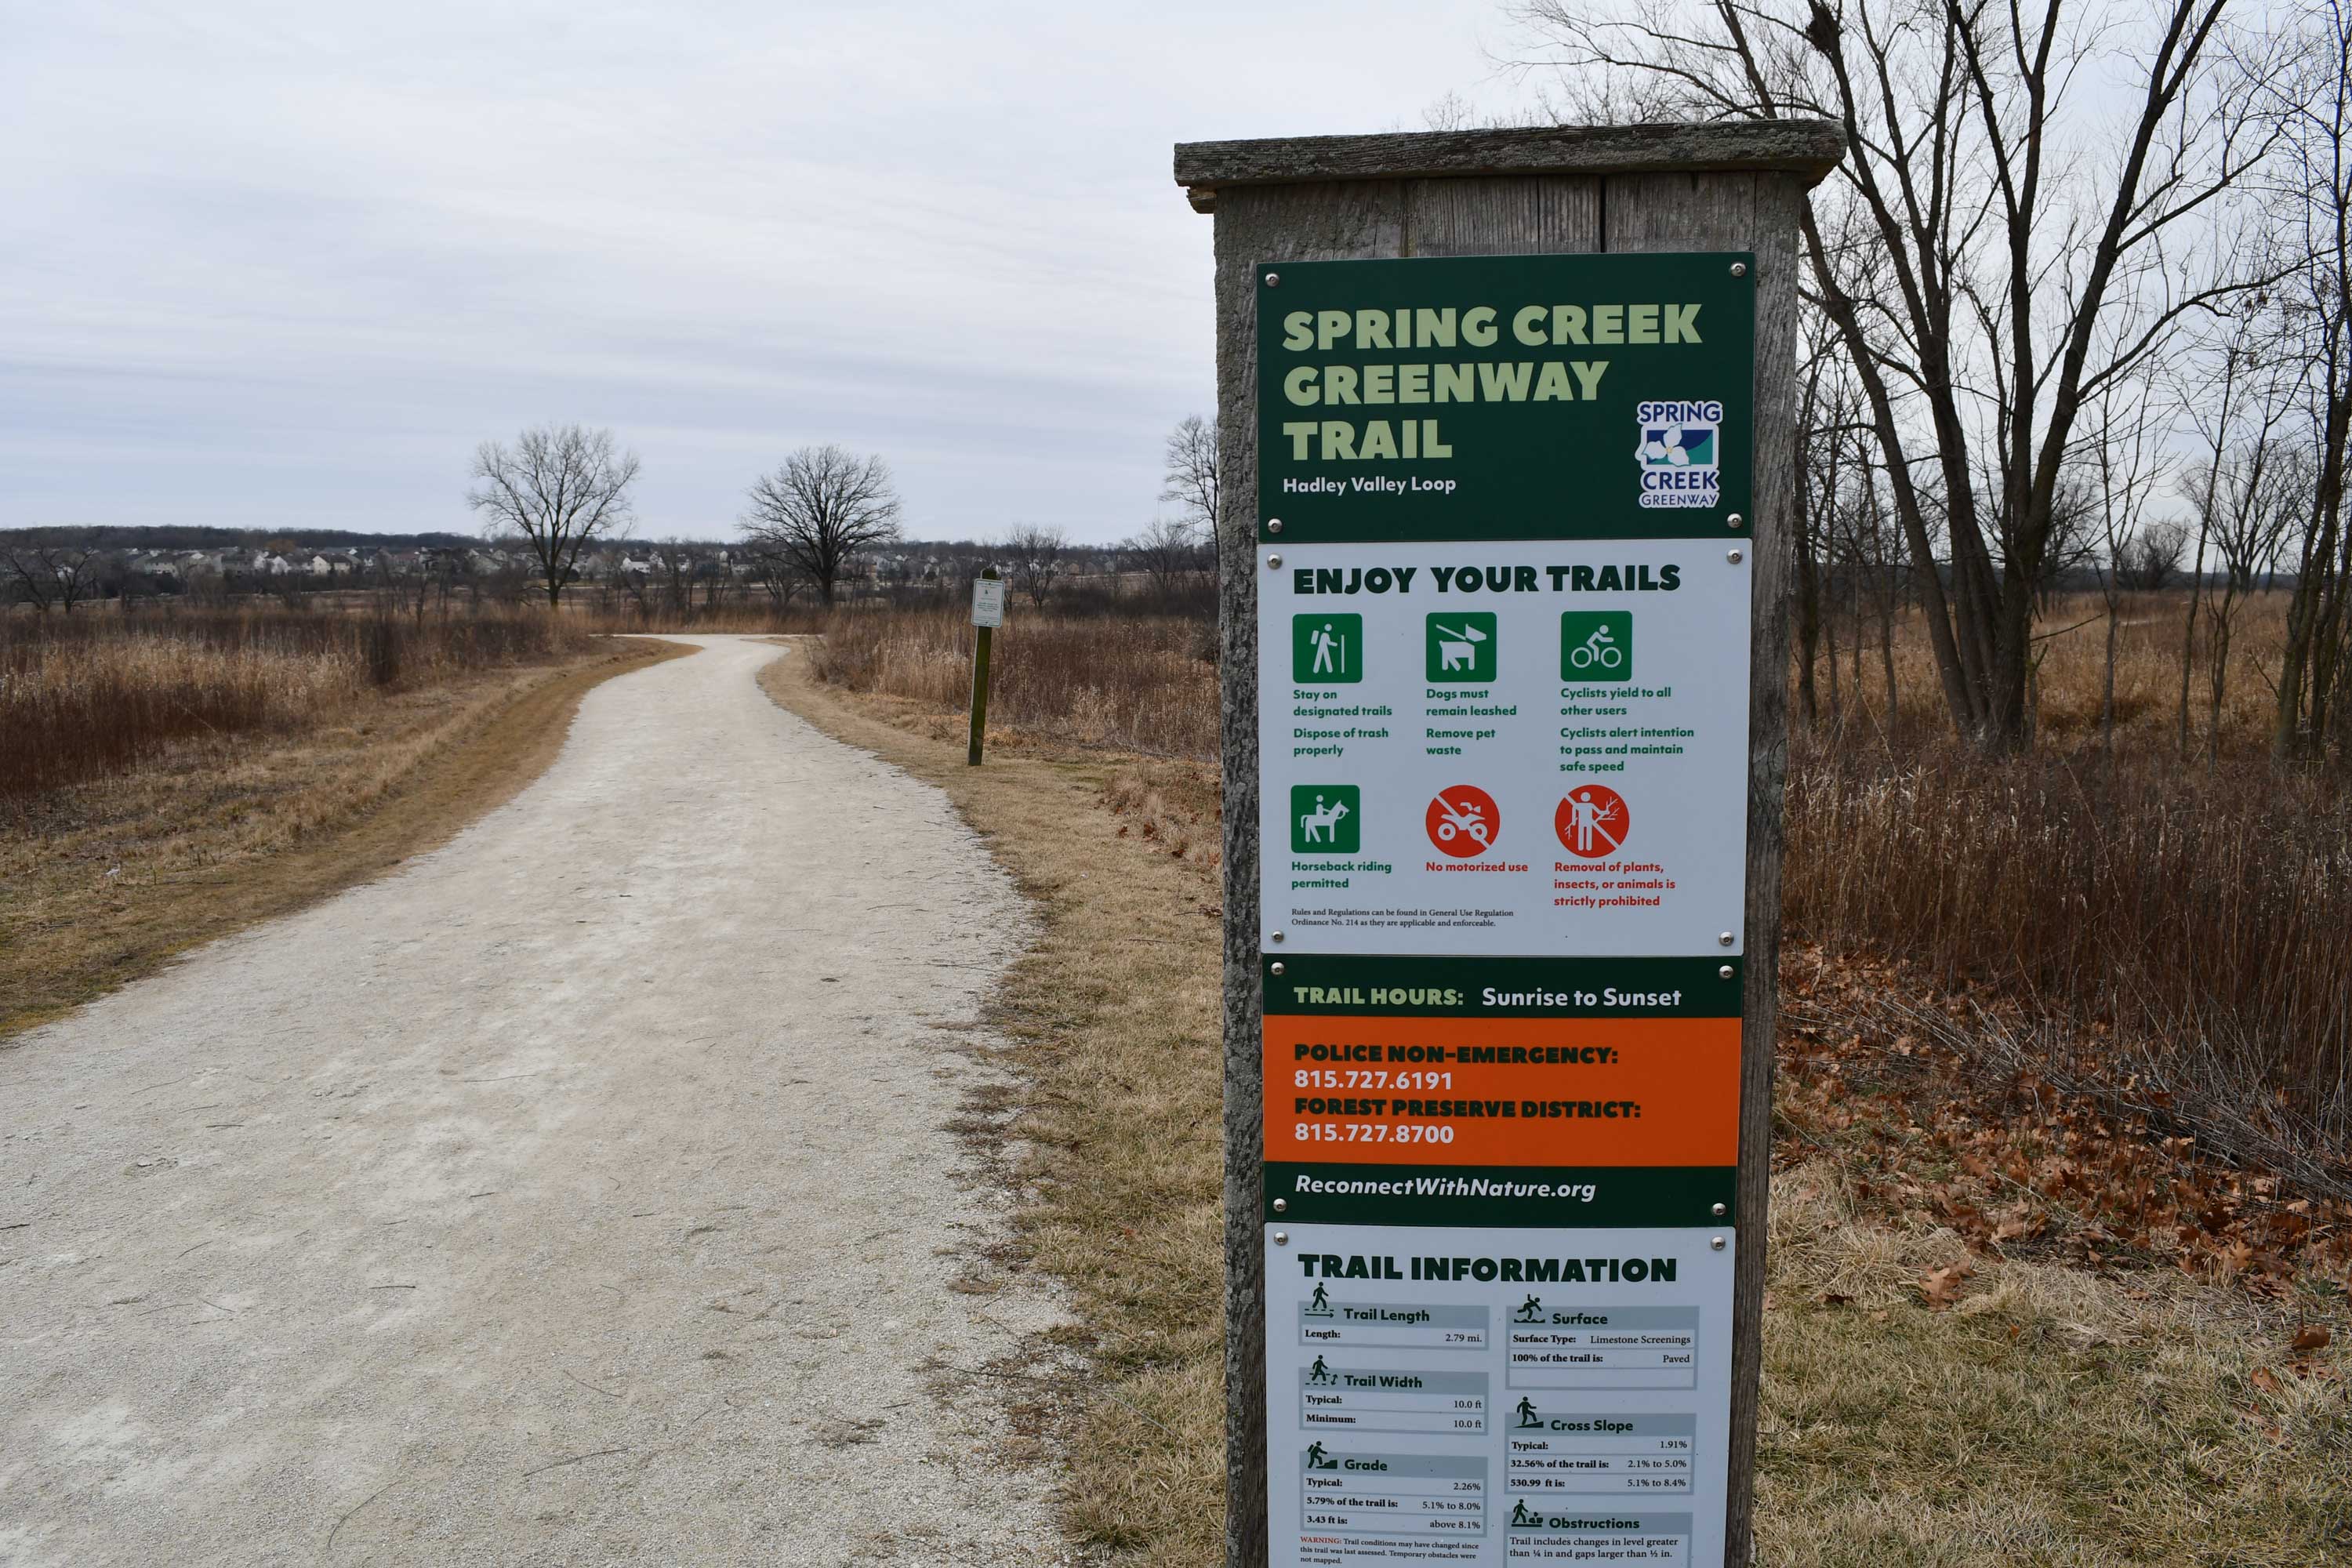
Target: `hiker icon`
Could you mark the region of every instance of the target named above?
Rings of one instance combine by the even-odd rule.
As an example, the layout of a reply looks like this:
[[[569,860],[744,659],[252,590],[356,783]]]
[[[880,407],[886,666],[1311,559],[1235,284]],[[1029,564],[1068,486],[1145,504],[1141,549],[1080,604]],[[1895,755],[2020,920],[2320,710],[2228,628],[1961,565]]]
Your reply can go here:
[[[1515,1311],[1513,1321],[1520,1322],[1535,1322],[1540,1321],[1542,1308],[1539,1298],[1530,1292],[1520,1308]]]
[[[1344,670],[1346,664],[1346,641],[1336,633],[1333,624],[1327,621],[1310,634],[1309,641],[1315,651],[1311,671],[1316,674],[1338,674]]]
[[[1299,819],[1304,843],[1313,844],[1318,841],[1336,846],[1339,823],[1349,814],[1349,807],[1344,800],[1332,802],[1327,805],[1324,795],[1319,794],[1315,796],[1316,808],[1313,812],[1302,814]]]
[[[1542,1426],[1530,1398],[1524,1396],[1514,1411],[1519,1418],[1518,1426],[1521,1429],[1538,1428]]]
[[[1529,1526],[1540,1524],[1542,1516],[1529,1511],[1523,1500],[1515,1502],[1508,1522],[1511,1526]]]
[[[1336,1375],[1328,1369],[1325,1358],[1318,1355],[1307,1371],[1307,1382],[1311,1384],[1328,1384],[1337,1383]]]
[[[1304,1310],[1309,1315],[1330,1316],[1331,1310],[1328,1298],[1327,1287],[1319,1282],[1314,1290],[1310,1302]]]
[[[1307,1468],[1310,1469],[1325,1468],[1329,1469],[1338,1469],[1338,1461],[1328,1455],[1327,1451],[1318,1441],[1311,1445],[1305,1452]]]

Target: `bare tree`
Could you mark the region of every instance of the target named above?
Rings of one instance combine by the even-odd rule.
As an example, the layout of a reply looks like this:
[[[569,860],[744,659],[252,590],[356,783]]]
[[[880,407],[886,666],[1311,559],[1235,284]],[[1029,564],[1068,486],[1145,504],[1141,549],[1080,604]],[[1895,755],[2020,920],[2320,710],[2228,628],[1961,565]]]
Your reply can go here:
[[[1181,521],[1192,529],[1202,544],[1213,552],[1216,544],[1220,499],[1218,457],[1218,426],[1215,419],[1194,415],[1182,419],[1167,438],[1164,450],[1163,490],[1160,499],[1178,505]]]
[[[1121,543],[1120,549],[1148,575],[1155,588],[1165,595],[1174,595],[1189,585],[1206,566],[1211,551],[1203,546],[1195,529],[1184,521],[1156,517],[1150,524]]]
[[[2280,759],[2308,760],[2325,752],[2333,710],[2352,689],[2343,679],[2352,628],[2352,531],[2345,517],[2348,443],[2352,445],[2352,12],[2344,0],[2322,0],[2307,12],[2292,70],[2266,74],[2267,103],[2287,131],[2281,197],[2298,268],[2284,291],[2281,307],[2317,436],[2309,505],[2299,530],[2302,543],[2278,680],[2272,747]]]
[[[803,447],[793,453],[773,474],[761,476],[750,489],[750,508],[740,524],[756,548],[781,553],[816,588],[823,603],[830,607],[854,555],[898,539],[901,507],[886,462],[878,456],[859,457],[836,445]]]
[[[0,565],[22,599],[42,613],[54,606],[68,614],[96,591],[102,556],[95,542],[10,543],[0,547]]]
[[[1061,528],[1023,523],[1007,531],[1003,548],[1008,562],[1012,583],[1041,610],[1058,578],[1065,569],[1068,549],[1067,534]]]
[[[636,454],[616,450],[611,431],[573,425],[536,426],[523,431],[513,447],[488,440],[477,449],[468,500],[489,536],[520,534],[536,559],[551,608],[558,605],[582,551],[596,541],[625,537],[633,515],[629,492],[640,468]]]
[[[2189,527],[2178,519],[2153,520],[2123,533],[2114,550],[2115,574],[2124,590],[2141,593],[2160,593],[2180,573],[2189,542]]]
[[[1654,118],[1829,117],[1846,130],[1851,155],[1808,203],[1801,225],[1813,300],[1833,323],[1864,393],[1952,721],[1993,748],[2022,743],[2035,593],[2052,544],[2058,489],[2085,401],[2161,350],[2185,319],[2269,280],[2228,224],[2248,222],[2226,201],[2277,139],[2275,125],[2253,110],[2255,71],[2215,46],[2223,0],[2161,0],[2133,16],[2095,14],[2084,0],[2002,7],[1979,0],[1529,0],[1518,8],[1542,46],[1528,66],[1559,67],[1571,105]],[[2093,116],[2073,101],[2076,86],[2119,76],[2117,112]],[[1938,478],[1949,560],[1938,566],[1924,480]],[[2126,324],[2114,307],[2128,297],[2145,307]]]

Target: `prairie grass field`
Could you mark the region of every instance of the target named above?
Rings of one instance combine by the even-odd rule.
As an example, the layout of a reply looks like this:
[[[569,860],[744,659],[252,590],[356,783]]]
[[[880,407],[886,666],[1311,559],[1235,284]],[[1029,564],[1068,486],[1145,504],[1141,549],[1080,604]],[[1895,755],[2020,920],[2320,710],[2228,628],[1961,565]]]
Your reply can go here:
[[[531,611],[485,607],[454,615],[404,616],[366,610],[187,607],[121,610],[100,606],[76,614],[0,614],[0,795],[17,796],[89,781],[157,757],[173,746],[257,733],[286,735],[344,715],[375,694],[429,686],[472,671],[581,654],[592,636],[587,625]]]

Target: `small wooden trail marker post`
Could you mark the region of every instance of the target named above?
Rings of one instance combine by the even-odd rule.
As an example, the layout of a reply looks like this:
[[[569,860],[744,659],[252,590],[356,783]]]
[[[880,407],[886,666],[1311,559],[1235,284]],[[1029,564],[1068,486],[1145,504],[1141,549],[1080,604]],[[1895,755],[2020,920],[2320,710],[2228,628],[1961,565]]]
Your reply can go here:
[[[1799,226],[1804,194],[1844,152],[1828,121],[1338,136],[1178,145],[1174,177],[1214,222],[1223,511],[1219,521],[1223,789],[1229,1568],[1412,1561],[1749,1563],[1775,1021]]]
[[[976,629],[967,764],[974,766],[982,765],[988,700],[992,630],[1003,623],[1006,589],[995,566],[988,566],[974,582],[971,621]]]

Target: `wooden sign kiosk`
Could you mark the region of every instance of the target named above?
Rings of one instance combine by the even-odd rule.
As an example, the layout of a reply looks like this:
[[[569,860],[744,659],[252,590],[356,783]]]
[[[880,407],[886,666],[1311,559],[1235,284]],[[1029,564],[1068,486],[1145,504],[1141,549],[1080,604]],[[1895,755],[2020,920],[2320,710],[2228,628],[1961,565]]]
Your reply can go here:
[[[1214,223],[1221,446],[1229,1564],[1617,1561],[1748,1563],[1775,1017],[1800,216],[1804,194],[1843,153],[1833,124],[1788,121],[1328,137],[1179,145],[1174,177]]]

